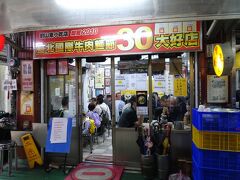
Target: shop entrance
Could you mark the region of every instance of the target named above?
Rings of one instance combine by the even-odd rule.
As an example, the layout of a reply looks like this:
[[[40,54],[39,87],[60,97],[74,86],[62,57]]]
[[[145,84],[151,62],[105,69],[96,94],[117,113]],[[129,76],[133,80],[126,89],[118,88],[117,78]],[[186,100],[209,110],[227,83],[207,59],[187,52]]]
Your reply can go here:
[[[90,162],[97,162],[112,163],[113,161],[112,154],[113,156],[112,145],[112,102],[111,79],[111,59],[104,57],[94,57],[90,58],[82,59],[82,88],[82,101],[83,105],[82,112],[82,128],[83,130],[82,135],[83,157],[83,161]],[[95,132],[87,132],[88,125],[93,126],[92,120],[94,120],[95,126]]]

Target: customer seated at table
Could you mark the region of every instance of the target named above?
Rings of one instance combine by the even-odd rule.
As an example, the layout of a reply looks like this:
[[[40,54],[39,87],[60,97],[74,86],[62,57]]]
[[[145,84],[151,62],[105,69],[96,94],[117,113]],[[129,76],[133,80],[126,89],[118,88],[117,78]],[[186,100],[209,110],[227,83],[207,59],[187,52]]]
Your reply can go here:
[[[130,106],[128,107],[124,110],[123,111],[121,116],[119,120],[119,127],[135,127],[137,125],[138,121],[137,115],[136,112],[136,96],[134,100],[134,98],[131,99]]]

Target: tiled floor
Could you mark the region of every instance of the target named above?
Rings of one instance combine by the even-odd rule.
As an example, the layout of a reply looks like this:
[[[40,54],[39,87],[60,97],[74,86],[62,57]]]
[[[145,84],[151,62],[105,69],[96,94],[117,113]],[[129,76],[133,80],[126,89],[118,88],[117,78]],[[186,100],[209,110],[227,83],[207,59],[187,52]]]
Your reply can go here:
[[[83,153],[83,159],[86,160],[84,159],[90,155],[106,155],[111,156],[112,156],[112,135],[111,131],[109,137],[106,131],[105,133],[106,134],[105,136],[105,140],[103,143],[103,138],[102,136],[98,137],[98,143],[96,142],[93,143],[93,149],[92,154],[90,152],[90,145],[89,142],[85,148],[84,146]]]

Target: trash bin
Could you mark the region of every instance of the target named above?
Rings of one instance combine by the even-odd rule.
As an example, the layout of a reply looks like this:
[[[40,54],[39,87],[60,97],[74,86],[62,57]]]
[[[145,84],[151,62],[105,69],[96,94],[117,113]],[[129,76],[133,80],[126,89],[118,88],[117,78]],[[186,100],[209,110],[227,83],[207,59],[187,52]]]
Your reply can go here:
[[[155,176],[156,168],[154,157],[153,155],[141,155],[141,165],[142,173],[144,177],[144,178],[148,179],[152,179]]]
[[[157,154],[157,159],[158,173],[158,177],[160,180],[164,180],[168,179],[169,163],[169,159],[168,155],[161,155]]]

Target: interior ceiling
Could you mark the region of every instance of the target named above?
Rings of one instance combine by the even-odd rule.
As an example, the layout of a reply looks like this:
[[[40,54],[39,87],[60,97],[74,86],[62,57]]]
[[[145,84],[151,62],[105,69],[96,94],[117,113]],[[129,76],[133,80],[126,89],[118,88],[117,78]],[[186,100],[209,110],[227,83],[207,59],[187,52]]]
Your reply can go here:
[[[8,33],[44,29],[66,28],[70,26],[75,27],[88,26],[121,24],[136,23],[173,21],[194,20],[232,19],[240,19],[240,0],[161,0],[110,0],[101,0],[96,1],[92,0],[82,1],[82,3],[88,2],[90,4],[82,8],[83,6],[73,9],[69,9],[59,6],[56,2],[56,0],[0,0],[0,33]],[[108,4],[104,5],[104,2],[114,2],[120,4],[111,8]],[[94,7],[94,2],[103,3],[100,9],[98,7]],[[72,0],[68,0],[69,3],[72,3]]]

